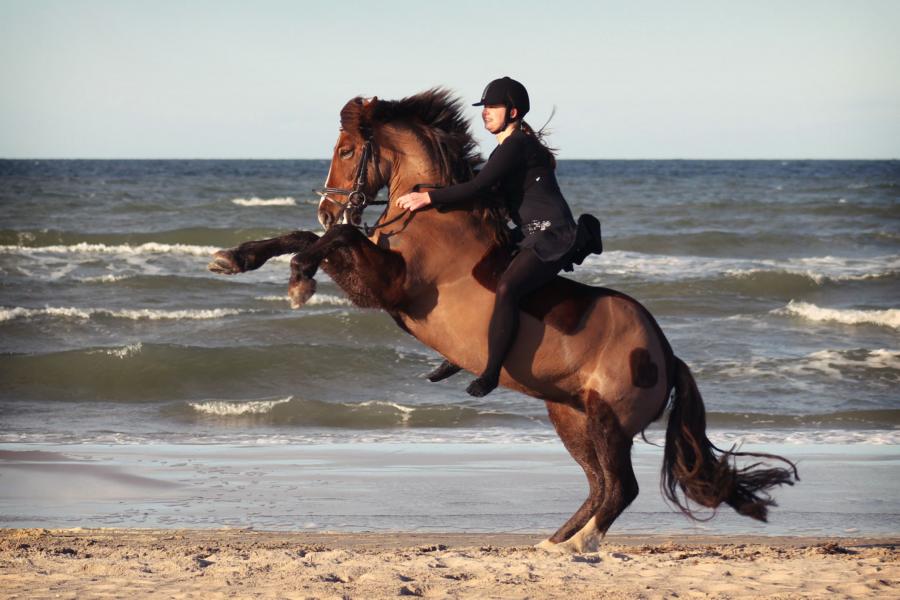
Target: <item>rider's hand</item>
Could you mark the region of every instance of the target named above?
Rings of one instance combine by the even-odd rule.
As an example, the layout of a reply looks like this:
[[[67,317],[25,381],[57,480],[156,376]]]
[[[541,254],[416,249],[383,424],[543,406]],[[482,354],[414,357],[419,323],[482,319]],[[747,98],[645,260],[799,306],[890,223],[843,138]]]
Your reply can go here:
[[[398,198],[396,202],[399,207],[403,209],[407,209],[411,212],[427,206],[431,205],[431,200],[429,194],[426,192],[411,192]]]

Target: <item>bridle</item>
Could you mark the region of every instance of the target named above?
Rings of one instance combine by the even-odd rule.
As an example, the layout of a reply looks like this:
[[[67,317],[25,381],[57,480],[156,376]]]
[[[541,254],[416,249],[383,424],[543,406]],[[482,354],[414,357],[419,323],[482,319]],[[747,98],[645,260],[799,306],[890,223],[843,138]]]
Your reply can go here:
[[[387,205],[389,201],[377,201],[367,195],[364,190],[367,178],[367,170],[369,161],[374,158],[374,151],[372,138],[368,137],[365,141],[361,158],[357,166],[353,189],[332,187],[326,187],[321,190],[312,190],[323,199],[336,204],[340,207],[340,211],[335,219],[336,224],[340,222],[349,210],[351,215],[356,214],[360,215],[365,208],[370,205]],[[330,197],[330,194],[347,196],[347,202],[342,203]],[[379,227],[379,224],[370,229],[365,223],[362,227],[368,235],[369,230]],[[374,160],[375,170],[379,169],[376,159]]]
[[[377,201],[368,197],[363,188],[366,184],[368,163],[372,159],[380,181],[383,179],[378,164],[371,136],[365,139],[361,158],[356,170],[354,185],[352,189],[332,187],[325,187],[320,190],[311,190],[323,199],[338,205],[340,209],[335,219],[335,223],[339,223],[347,212],[360,215],[368,205],[388,205],[390,201]],[[399,215],[395,218],[381,223],[377,223],[370,228],[365,222],[361,226],[349,223],[363,231],[368,238],[375,230],[391,224],[403,215]],[[423,188],[436,188],[443,187],[439,184],[419,183],[414,186],[413,191],[419,191]],[[347,202],[342,203],[330,197],[330,194],[347,196]]]

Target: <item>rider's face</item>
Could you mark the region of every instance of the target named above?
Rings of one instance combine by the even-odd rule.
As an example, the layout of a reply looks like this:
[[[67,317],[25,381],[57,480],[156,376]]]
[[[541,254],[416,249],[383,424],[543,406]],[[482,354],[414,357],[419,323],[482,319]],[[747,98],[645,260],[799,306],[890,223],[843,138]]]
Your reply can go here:
[[[494,135],[504,130],[507,124],[506,114],[507,110],[506,106],[502,104],[492,104],[483,106],[482,115],[485,128]],[[514,118],[517,110],[514,107],[509,117]]]

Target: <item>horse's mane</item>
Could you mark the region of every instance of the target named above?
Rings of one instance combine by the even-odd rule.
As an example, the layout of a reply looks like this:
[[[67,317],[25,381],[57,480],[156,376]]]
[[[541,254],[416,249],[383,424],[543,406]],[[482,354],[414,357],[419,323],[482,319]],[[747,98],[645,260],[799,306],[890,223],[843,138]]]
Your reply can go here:
[[[463,103],[446,88],[436,87],[399,100],[388,100],[374,99],[368,102],[360,97],[354,98],[345,105],[341,112],[341,128],[346,131],[356,131],[366,137],[371,135],[379,146],[392,147],[391,141],[380,126],[388,123],[404,125],[413,132],[422,143],[439,172],[441,181],[424,183],[454,184],[470,180],[474,175],[474,169],[483,162],[467,121],[463,116]],[[496,203],[476,201],[474,211],[491,227],[498,243],[505,244],[509,242],[506,212],[496,207]]]

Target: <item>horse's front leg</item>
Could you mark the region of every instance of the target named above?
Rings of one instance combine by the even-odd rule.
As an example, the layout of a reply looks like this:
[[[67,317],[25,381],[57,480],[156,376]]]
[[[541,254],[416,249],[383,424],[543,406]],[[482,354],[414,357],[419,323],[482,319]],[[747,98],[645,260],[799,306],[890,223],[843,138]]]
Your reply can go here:
[[[273,257],[285,254],[301,252],[315,243],[320,237],[314,233],[307,231],[297,231],[275,238],[245,242],[234,248],[218,251],[213,254],[213,259],[208,265],[208,269],[213,272],[230,275],[257,269]]]
[[[325,271],[348,295],[357,306],[394,311],[404,302],[405,261],[399,254],[376,246],[358,229],[350,225],[332,226],[320,239],[303,251],[294,256],[291,262],[291,278],[289,286],[289,295],[294,309],[301,306],[315,293],[315,275],[320,265]]]

